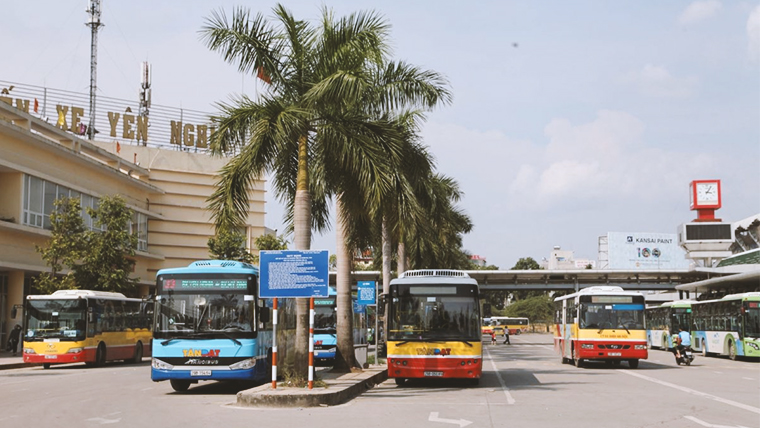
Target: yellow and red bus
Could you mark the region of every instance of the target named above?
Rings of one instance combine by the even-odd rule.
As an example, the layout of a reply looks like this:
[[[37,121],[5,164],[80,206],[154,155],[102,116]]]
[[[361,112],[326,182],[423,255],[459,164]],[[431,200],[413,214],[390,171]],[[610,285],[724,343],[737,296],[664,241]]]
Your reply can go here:
[[[497,334],[502,334],[506,328],[510,335],[525,333],[529,331],[530,326],[529,319],[524,317],[511,317],[493,316],[490,321],[493,329],[497,331]]]
[[[630,368],[638,368],[639,360],[648,358],[645,322],[645,298],[640,292],[626,291],[617,286],[593,286],[565,296],[557,297],[555,301],[555,331],[554,342],[555,348],[561,356],[562,362],[572,362],[579,368],[587,361],[599,360],[615,366],[622,361],[627,361]]]
[[[152,305],[144,300],[126,297],[120,293],[116,293],[86,290],[59,290],[50,295],[28,295],[25,307],[25,324],[23,360],[27,363],[41,363],[46,370],[52,364],[75,363],[81,362],[94,366],[103,365],[106,361],[123,360],[138,363],[142,361],[143,356],[151,356],[151,339]]]
[[[387,353],[388,374],[400,387],[410,378],[465,378],[472,384],[478,384],[482,370],[482,352],[479,292],[477,281],[461,270],[410,270],[390,282],[389,295],[385,296],[388,308]]]

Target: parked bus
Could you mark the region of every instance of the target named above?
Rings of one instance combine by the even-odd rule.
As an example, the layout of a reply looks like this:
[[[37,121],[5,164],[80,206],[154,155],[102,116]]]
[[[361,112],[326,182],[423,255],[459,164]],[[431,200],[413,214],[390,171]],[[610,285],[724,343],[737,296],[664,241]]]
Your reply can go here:
[[[657,348],[665,350],[671,350],[674,346],[672,337],[677,336],[680,327],[690,331],[692,325],[691,316],[692,311],[691,306],[694,302],[690,300],[679,300],[681,301],[666,302],[657,307],[646,308],[647,343],[650,348]]]
[[[646,341],[644,296],[640,293],[632,291],[625,291],[619,286],[593,286],[565,296],[557,297],[555,301],[555,332],[554,343],[563,363],[569,361],[580,367],[588,360],[601,360],[615,366],[622,361],[627,361],[630,368],[638,368],[639,360],[648,358]]]
[[[270,301],[258,298],[259,269],[249,264],[235,261],[206,260],[193,262],[186,267],[159,270],[156,279],[155,325],[151,379],[156,382],[169,380],[173,389],[180,392],[186,391],[191,384],[202,380],[267,381],[271,379],[273,326]],[[277,364],[280,371],[293,364],[285,351],[293,346],[295,323],[295,299],[279,299],[277,330]]]
[[[337,318],[336,291],[334,287],[329,287],[328,292],[328,297],[319,297],[314,299],[314,308],[315,312],[314,325],[314,358],[316,362],[329,363],[334,362],[337,349]]]
[[[481,375],[482,362],[481,324],[478,283],[463,271],[449,270],[412,270],[404,272],[399,278],[391,280],[389,294],[385,296],[388,306],[387,355],[389,377],[394,378],[397,385],[402,386],[408,378],[466,378],[473,384],[477,384]]]
[[[529,331],[530,326],[528,318],[520,317],[507,317],[495,316],[491,318],[491,324],[498,334],[503,334],[503,330],[507,329],[510,335],[525,333]]]
[[[750,292],[746,293],[728,295],[720,299],[695,302],[692,305],[693,332],[692,349],[705,355],[726,355],[733,360],[740,356],[753,357],[760,357],[760,292]]]
[[[50,295],[27,295],[23,359],[27,363],[42,363],[46,370],[51,364],[74,363],[82,362],[91,366],[99,366],[107,361],[122,360],[140,363],[144,355],[151,356],[151,333],[152,303],[139,299],[126,297],[120,293],[84,290],[59,290]]]
[[[482,318],[481,334],[486,335],[491,335],[493,331],[493,327],[491,323],[491,318]]]

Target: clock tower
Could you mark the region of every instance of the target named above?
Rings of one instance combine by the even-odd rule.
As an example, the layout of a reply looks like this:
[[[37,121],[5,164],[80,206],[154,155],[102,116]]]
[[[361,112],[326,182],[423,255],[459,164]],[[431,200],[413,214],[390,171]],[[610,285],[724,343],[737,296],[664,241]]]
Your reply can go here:
[[[722,204],[721,185],[720,180],[693,180],[690,184],[690,209],[697,212],[697,218],[693,221],[700,222],[713,222],[722,220],[715,218],[715,210],[721,208]]]
[[[723,223],[721,219],[715,218],[715,210],[721,208],[722,204],[721,185],[720,180],[714,179],[710,180],[692,180],[689,185],[690,209],[697,212],[697,218],[689,223],[682,224],[679,228],[679,245],[687,251],[687,258],[694,260],[695,264],[702,267],[711,267],[720,260],[731,255],[729,249],[734,240],[734,231],[731,224]]]

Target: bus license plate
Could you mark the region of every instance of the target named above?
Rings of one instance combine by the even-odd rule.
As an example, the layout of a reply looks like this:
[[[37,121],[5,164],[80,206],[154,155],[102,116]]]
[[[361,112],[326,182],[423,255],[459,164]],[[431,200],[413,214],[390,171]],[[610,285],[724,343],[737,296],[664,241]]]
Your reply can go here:
[[[623,355],[619,352],[612,352],[608,353],[608,356],[619,356]]]
[[[211,376],[211,370],[191,370],[191,376]]]
[[[424,376],[429,377],[441,377],[443,376],[443,372],[437,371],[425,371],[424,374]]]
[[[57,355],[45,355],[45,359],[57,359]]]

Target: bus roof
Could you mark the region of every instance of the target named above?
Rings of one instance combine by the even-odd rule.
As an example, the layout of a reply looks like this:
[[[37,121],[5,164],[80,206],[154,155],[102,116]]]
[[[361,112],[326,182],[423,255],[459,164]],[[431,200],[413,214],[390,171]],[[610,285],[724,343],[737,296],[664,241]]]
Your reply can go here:
[[[157,272],[157,276],[163,275],[193,273],[229,273],[252,274],[259,275],[259,270],[256,266],[243,262],[228,260],[201,260],[190,263],[187,267],[171,268],[162,269]]]
[[[458,270],[442,269],[423,269],[421,270],[410,270],[403,273],[399,278],[393,279],[390,282],[391,285],[400,284],[467,284],[478,285],[477,281],[469,276],[466,272]]]
[[[116,300],[142,300],[135,298],[127,298],[124,294],[115,292],[109,292],[93,290],[68,289],[66,290],[58,290],[51,294],[47,295],[31,295],[27,296],[27,299],[32,300],[49,300],[89,298],[107,299]]]
[[[643,296],[639,291],[627,291],[618,286],[593,286],[591,287],[584,288],[576,292],[568,295],[556,297],[553,301],[560,301],[586,295],[609,295],[632,296]]]
[[[699,301],[692,303],[695,304],[700,304],[716,302],[724,301],[741,300],[745,300],[760,301],[760,292],[744,292],[746,293],[731,294],[723,297],[719,299],[715,299]]]

